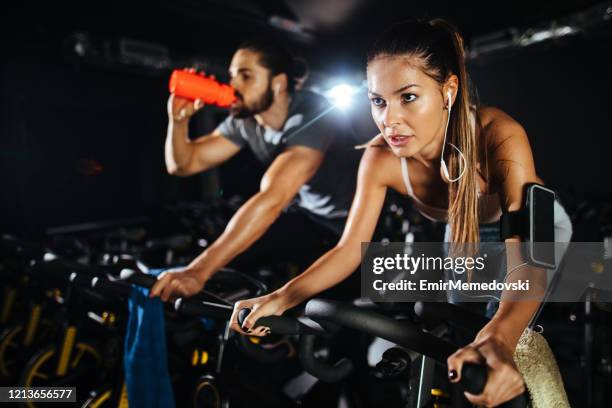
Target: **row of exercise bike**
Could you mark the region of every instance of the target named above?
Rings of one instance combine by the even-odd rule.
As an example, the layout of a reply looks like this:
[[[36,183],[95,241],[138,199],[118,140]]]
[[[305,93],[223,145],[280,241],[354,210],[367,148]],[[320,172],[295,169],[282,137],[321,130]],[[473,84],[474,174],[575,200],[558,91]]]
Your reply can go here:
[[[485,366],[465,365],[460,386],[451,386],[445,379],[445,361],[460,345],[449,341],[453,326],[476,333],[486,322],[485,318],[452,305],[427,303],[407,304],[377,304],[361,299],[348,303],[317,298],[281,317],[268,317],[260,323],[271,328],[272,334],[263,338],[243,336],[228,329],[234,301],[267,293],[266,284],[250,275],[225,268],[215,275],[200,294],[188,299],[179,299],[164,306],[168,354],[168,367],[177,406],[202,407],[236,407],[249,406],[296,407],[301,406],[334,407],[340,404],[350,407],[386,406],[395,407],[464,406],[463,389],[477,394],[485,385],[487,372]],[[130,255],[108,254],[94,263],[86,264],[54,252],[52,248],[25,243],[11,236],[3,236],[1,241],[2,259],[0,273],[3,289],[0,320],[0,380],[3,386],[41,387],[76,387],[78,407],[128,407],[130,399],[127,390],[123,363],[128,304],[135,287],[150,288],[155,280],[145,265]],[[384,339],[389,346],[375,366],[369,366],[364,355],[373,338]],[[526,406],[527,396],[523,394],[507,406]],[[32,401],[27,406],[42,406]]]

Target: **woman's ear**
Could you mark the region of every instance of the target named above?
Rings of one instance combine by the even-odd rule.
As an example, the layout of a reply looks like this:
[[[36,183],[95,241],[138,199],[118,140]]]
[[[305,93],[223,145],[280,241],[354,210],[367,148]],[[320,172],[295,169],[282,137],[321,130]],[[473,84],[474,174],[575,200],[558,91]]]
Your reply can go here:
[[[458,93],[459,85],[458,77],[453,74],[448,78],[443,87],[443,91],[444,105],[446,109],[448,106],[448,99],[450,93],[451,105],[452,106],[455,100]]]

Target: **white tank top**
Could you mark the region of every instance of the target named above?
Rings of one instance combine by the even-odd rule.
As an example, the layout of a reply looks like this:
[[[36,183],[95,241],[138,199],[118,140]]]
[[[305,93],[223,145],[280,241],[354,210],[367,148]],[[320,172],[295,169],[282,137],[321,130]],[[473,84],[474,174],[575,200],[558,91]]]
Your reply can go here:
[[[448,217],[448,209],[444,208],[434,207],[426,204],[417,198],[414,192],[410,181],[408,163],[406,157],[400,157],[403,180],[408,194],[413,200],[420,213],[427,218],[433,221],[441,221],[446,222]],[[489,194],[481,194],[479,186],[477,184],[477,191],[478,201],[477,206],[479,214],[479,223],[492,223],[497,221],[501,218],[502,212],[498,194],[497,193]],[[475,113],[472,111],[471,119],[473,129],[475,129]]]

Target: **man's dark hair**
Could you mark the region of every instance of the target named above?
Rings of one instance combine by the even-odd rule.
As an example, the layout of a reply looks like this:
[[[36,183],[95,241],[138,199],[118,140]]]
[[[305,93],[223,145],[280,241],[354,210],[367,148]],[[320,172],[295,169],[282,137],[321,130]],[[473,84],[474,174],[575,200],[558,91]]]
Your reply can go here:
[[[302,59],[294,56],[283,46],[277,43],[265,40],[249,40],[240,44],[239,49],[244,49],[259,53],[259,63],[270,71],[272,77],[281,73],[286,73],[288,80],[288,92],[294,92],[304,80],[308,71],[306,62]]]

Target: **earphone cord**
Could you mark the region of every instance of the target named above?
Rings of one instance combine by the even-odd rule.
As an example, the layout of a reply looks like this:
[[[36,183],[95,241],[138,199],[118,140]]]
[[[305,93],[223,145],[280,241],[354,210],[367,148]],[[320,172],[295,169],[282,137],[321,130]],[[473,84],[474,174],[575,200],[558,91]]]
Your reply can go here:
[[[447,106],[448,113],[444,136],[443,147],[441,157],[441,163],[444,162],[444,153],[448,129],[450,123],[451,105],[451,100],[450,93],[449,91],[448,104],[448,108]]]
[[[448,100],[448,115],[444,135],[443,147],[441,155],[441,163],[440,161],[442,167],[447,169],[447,167],[444,158],[444,152],[445,148],[448,129],[450,123],[451,107],[451,96],[449,91]],[[455,182],[459,180],[464,174],[467,168],[467,162],[463,154],[459,148],[453,144],[449,142],[448,144],[455,148],[459,154],[463,164],[462,169],[459,176],[455,179],[451,179],[448,176],[448,172],[446,169],[445,174],[450,182]]]

